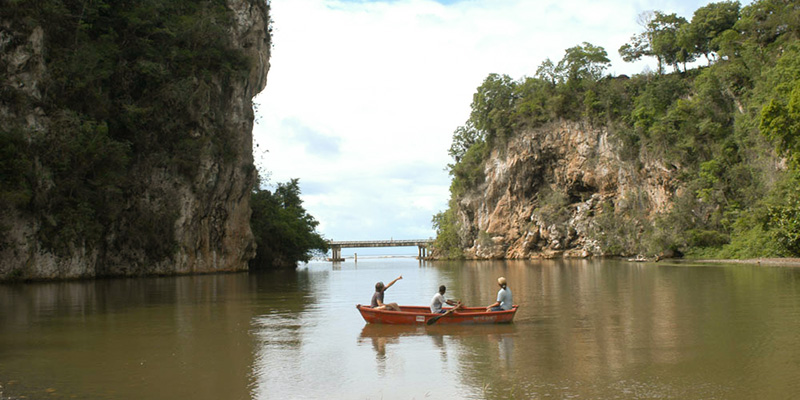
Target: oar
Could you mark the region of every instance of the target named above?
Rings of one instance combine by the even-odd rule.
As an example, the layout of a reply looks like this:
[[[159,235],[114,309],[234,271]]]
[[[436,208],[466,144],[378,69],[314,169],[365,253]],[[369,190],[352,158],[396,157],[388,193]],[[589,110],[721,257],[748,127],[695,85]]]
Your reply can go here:
[[[430,325],[434,324],[440,319],[454,312],[456,309],[460,307],[460,303],[458,303],[458,304],[449,310],[442,314],[433,317],[429,319],[425,324]]]

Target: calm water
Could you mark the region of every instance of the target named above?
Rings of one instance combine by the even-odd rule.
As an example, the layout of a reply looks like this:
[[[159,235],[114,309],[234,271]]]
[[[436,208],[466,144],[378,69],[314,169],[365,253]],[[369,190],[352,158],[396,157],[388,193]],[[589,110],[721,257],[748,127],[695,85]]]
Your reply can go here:
[[[800,269],[735,265],[723,266],[678,265],[593,261],[422,263],[412,258],[360,258],[357,264],[350,260],[336,266],[320,261],[291,272],[29,284],[0,285],[0,399],[294,399],[557,398],[791,399],[800,394]],[[386,302],[427,305],[440,283],[448,286],[447,298],[459,298],[468,305],[488,305],[494,301],[497,276],[506,276],[519,308],[514,324],[501,326],[456,326],[402,327],[365,325],[354,305],[369,302],[376,280],[389,281],[401,274],[405,277],[386,292]]]

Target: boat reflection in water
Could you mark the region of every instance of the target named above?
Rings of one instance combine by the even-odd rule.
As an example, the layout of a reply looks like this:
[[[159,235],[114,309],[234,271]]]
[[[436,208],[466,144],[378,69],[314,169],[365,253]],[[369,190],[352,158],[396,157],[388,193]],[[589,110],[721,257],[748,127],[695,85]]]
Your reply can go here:
[[[496,367],[500,365],[509,369],[513,367],[514,338],[517,328],[512,324],[486,325],[409,325],[365,324],[360,333],[358,340],[359,345],[370,344],[375,354],[379,376],[386,376],[387,362],[392,357],[392,348],[401,349],[413,342],[415,348],[426,347],[423,342],[434,345],[430,348],[438,351],[442,364],[447,365],[451,360],[460,363],[467,362],[471,363],[477,360],[483,360],[491,363]]]

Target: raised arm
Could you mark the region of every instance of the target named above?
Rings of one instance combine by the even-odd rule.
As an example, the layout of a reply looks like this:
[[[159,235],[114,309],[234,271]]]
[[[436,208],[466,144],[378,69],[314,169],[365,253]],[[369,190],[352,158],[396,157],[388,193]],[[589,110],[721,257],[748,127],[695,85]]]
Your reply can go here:
[[[393,284],[399,280],[403,279],[402,275],[401,274],[399,277],[395,279],[385,286],[384,291],[391,287]]]

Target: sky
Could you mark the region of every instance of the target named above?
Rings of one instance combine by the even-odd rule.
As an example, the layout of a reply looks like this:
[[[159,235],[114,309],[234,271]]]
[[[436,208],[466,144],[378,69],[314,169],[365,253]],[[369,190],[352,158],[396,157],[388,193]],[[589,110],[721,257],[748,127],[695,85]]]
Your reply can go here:
[[[516,80],[533,74],[547,57],[557,64],[566,49],[587,42],[605,49],[612,64],[606,73],[631,75],[655,69],[655,59],[625,64],[616,50],[641,30],[636,17],[643,12],[655,10],[678,14],[690,21],[694,11],[710,1],[536,0],[391,0],[376,1],[310,0],[271,0],[273,44],[266,89],[255,98],[254,159],[269,188],[298,177],[305,209],[320,223],[316,230],[329,240],[425,239],[435,237],[431,216],[446,209],[449,198],[448,151],[454,130],[468,121],[473,93],[490,73],[506,74]]]

